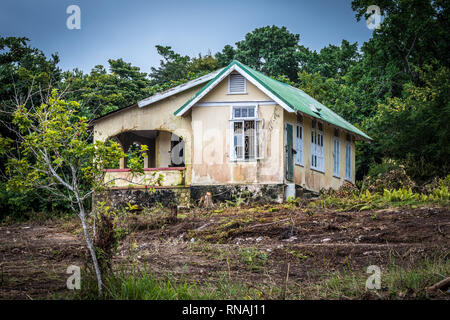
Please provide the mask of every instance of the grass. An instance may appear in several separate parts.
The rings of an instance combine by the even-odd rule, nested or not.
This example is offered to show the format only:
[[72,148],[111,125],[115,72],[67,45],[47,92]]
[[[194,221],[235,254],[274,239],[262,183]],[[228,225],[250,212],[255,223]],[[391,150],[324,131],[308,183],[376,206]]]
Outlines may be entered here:
[[[214,277],[208,279],[200,284],[194,281],[189,281],[182,276],[178,279],[170,274],[163,278],[158,278],[152,273],[145,271],[128,272],[123,269],[112,276],[105,277],[104,282],[104,295],[103,299],[122,300],[215,300],[238,299],[257,299],[261,297],[261,293],[257,289],[249,287],[241,282],[232,282],[225,273],[219,273]],[[98,299],[96,287],[96,279],[91,277],[82,280],[81,290],[75,293],[69,298],[76,299],[89,300]]]
[[[407,269],[393,264],[383,269],[381,275],[381,290],[366,290],[366,281],[370,274],[363,272],[366,270],[350,270],[346,268],[342,270],[321,275],[317,274],[309,280],[300,283],[290,282],[287,288],[286,299],[365,299],[369,298],[394,299],[412,298],[417,299],[428,299],[425,288],[434,284],[450,274],[450,261],[446,259],[428,260]],[[247,284],[242,281],[233,281],[227,272],[219,272],[200,283],[187,279],[182,275],[178,279],[170,274],[162,278],[158,278],[152,273],[145,271],[128,272],[123,269],[112,276],[106,277],[104,283],[104,299],[127,300],[223,300],[237,299],[239,300],[280,299],[284,284],[277,283],[265,284],[257,284],[258,288]],[[95,279],[90,277],[82,281],[82,290],[69,297],[73,299],[98,299]]]
[[[450,274],[450,259],[438,259],[430,260],[428,259],[417,265],[407,268],[403,268],[396,265],[391,265],[385,270],[382,269],[381,278],[381,290],[370,290],[374,295],[384,299],[398,299],[407,296],[411,298],[425,299],[427,296],[425,288],[434,284]],[[360,299],[367,296],[368,291],[365,287],[366,281],[370,274],[362,272],[356,272],[348,270],[332,273],[323,276],[321,282],[312,285],[309,291],[317,293],[310,298],[316,298],[339,299],[345,298]]]

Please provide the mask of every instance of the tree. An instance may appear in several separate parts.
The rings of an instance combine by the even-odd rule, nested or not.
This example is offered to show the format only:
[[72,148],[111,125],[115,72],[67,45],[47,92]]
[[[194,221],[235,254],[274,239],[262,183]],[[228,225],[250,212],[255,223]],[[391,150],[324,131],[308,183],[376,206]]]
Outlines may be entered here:
[[12,123],[2,123],[16,134],[17,140],[13,142],[10,138],[0,137],[0,151],[8,157],[7,170],[9,180],[7,185],[9,189],[23,191],[32,188],[37,188],[50,193],[54,199],[60,199],[67,202],[80,219],[83,229],[85,240],[93,262],[97,278],[99,295],[102,291],[102,277],[96,254],[89,231],[87,221],[87,205],[92,195],[106,187],[110,183],[103,180],[105,175],[104,168],[110,167],[121,158],[125,156],[119,145],[115,141],[91,143],[91,133],[88,129],[89,124],[87,118],[81,115],[80,103],[74,101],[68,102],[61,99],[61,95],[56,90],[52,90],[50,95],[44,97],[40,104],[31,103],[31,92],[26,98],[24,102],[16,104],[12,113]]
[[445,67],[436,68],[435,66],[428,65],[421,69],[415,68],[419,78],[423,84],[419,86],[411,82],[404,85],[402,96],[388,99],[385,103],[378,105],[378,112],[374,117],[364,120],[373,126],[374,137],[379,141],[379,147],[383,153],[392,157],[405,160],[407,164],[406,169],[409,174],[418,180],[425,181],[435,176],[446,176],[450,171],[448,160],[450,156],[450,105],[449,97],[450,85],[449,69]]
[[218,62],[218,65],[221,67],[225,67],[229,64],[235,59],[236,51],[231,45],[225,45],[225,46],[221,52],[216,53],[215,57]]
[[190,60],[190,57],[181,55],[174,52],[170,46],[164,46],[158,45],[156,46],[158,54],[164,58],[160,62],[160,66],[157,68],[152,67],[151,70],[150,77],[154,82],[156,84],[160,84],[171,81],[175,81],[186,77],[188,73],[188,64]]
[[188,65],[188,71],[193,74],[196,75],[204,74],[209,73],[216,70],[220,67],[218,60],[209,52],[207,55],[203,56],[200,53],[197,58],[191,58],[191,59]]
[[360,58],[360,54],[358,51],[358,45],[356,42],[351,44],[346,40],[342,40],[341,46],[330,45],[321,49],[319,53],[310,51],[310,50],[302,46],[297,53],[301,71],[312,73],[320,73],[320,75],[326,78],[337,78],[346,74],[352,66],[359,62]]
[[174,52],[170,46],[166,46],[156,45],[157,51],[163,58],[160,62],[160,66],[157,68],[152,67],[150,75],[153,84],[160,85],[167,83],[176,82],[185,79],[197,77],[215,70],[219,68],[220,66],[217,59],[210,53],[204,56],[200,54],[196,57],[183,56]]
[[[376,3],[380,8],[384,18],[379,29],[374,30],[373,36],[361,46],[362,56],[361,61],[350,68],[345,77],[345,81],[353,89],[352,100],[355,102],[360,119],[364,121],[363,128],[370,135],[376,137],[374,143],[368,146],[364,146],[365,152],[363,157],[366,164],[372,162],[379,162],[385,156],[393,157],[404,162],[413,159],[409,164],[417,163],[423,155],[423,148],[413,148],[399,152],[392,150],[399,147],[404,141],[408,146],[411,141],[419,142],[417,146],[423,146],[421,140],[424,135],[431,136],[437,133],[433,128],[438,122],[433,122],[438,119],[434,117],[426,121],[430,125],[422,128],[424,132],[413,130],[409,131],[406,113],[401,112],[405,125],[398,123],[397,130],[393,136],[409,137],[409,140],[400,140],[394,144],[390,137],[383,132],[385,127],[390,133],[392,129],[391,123],[401,115],[391,114],[384,112],[381,117],[379,107],[401,102],[413,103],[417,98],[409,88],[431,90],[424,81],[422,72],[432,66],[433,70],[442,76],[440,70],[447,70],[447,78],[450,60],[449,49],[450,41],[449,36],[450,20],[448,16],[450,4],[449,0],[383,0]],[[366,10],[373,2],[366,0],[352,0],[352,7],[356,14],[357,21],[366,16]],[[432,166],[423,166],[428,169],[408,171],[416,178],[423,177],[438,173]],[[445,163],[446,158],[442,158],[437,162],[436,156],[443,154],[439,152],[434,154],[434,159],[429,164]],[[428,174],[422,170],[429,170]]]
[[151,82],[148,78],[146,73],[141,72],[139,68],[120,59],[114,60],[108,60],[109,66],[109,73],[103,65],[98,65],[93,68],[89,74],[84,74],[80,71],[76,69],[70,72],[64,72],[64,80],[60,87],[70,86],[71,91],[66,93],[66,97],[80,102],[83,108],[84,115],[91,119],[132,104],[153,94],[151,86]]
[[[397,97],[402,94],[404,82],[414,81],[416,85],[419,79],[414,66],[421,67],[426,64],[430,64],[437,59],[443,66],[450,67],[450,37],[448,31],[450,27],[448,14],[450,7],[450,2],[446,0],[383,0],[376,2],[382,12],[384,19],[380,28],[375,30],[371,39],[363,44],[361,49],[364,54],[364,72],[370,76],[370,82],[377,84],[375,88],[369,89],[379,97]],[[358,20],[366,16],[367,7],[374,3],[369,0],[352,0],[352,6]],[[364,79],[360,85],[360,89],[364,88],[368,80]],[[359,78],[361,74],[355,75],[355,80]]]
[[[277,76],[284,75],[294,82],[297,78],[298,62],[296,54],[299,47],[298,43],[300,38],[298,34],[293,34],[288,31],[286,27],[266,26],[267,27],[258,28],[246,34],[245,39],[236,43],[237,48],[234,58],[260,71],[272,76]],[[225,57],[231,56],[232,50],[228,47],[224,47],[224,53],[218,56],[222,59],[226,59]],[[223,56],[225,52],[227,55]]]
[[[57,54],[54,54],[48,59],[41,50],[29,46],[29,39],[24,37],[0,37],[0,109],[5,109],[15,103],[15,96],[25,96],[32,85],[34,90],[40,89],[45,91],[51,85],[58,85],[62,76],[61,71],[58,67],[59,58]],[[42,200],[49,196],[46,192],[39,193],[34,190],[28,190],[24,193],[7,192],[6,187],[6,178],[4,175],[6,158],[0,155],[0,218],[7,216],[13,216],[18,217],[32,210],[39,211],[65,210],[64,204],[60,202],[47,203]],[[13,140],[16,140],[14,132],[10,131],[7,126],[0,125],[0,136],[8,137]],[[0,122],[11,124],[12,120],[10,114],[0,113]],[[33,96],[30,99],[39,104],[39,96]]]

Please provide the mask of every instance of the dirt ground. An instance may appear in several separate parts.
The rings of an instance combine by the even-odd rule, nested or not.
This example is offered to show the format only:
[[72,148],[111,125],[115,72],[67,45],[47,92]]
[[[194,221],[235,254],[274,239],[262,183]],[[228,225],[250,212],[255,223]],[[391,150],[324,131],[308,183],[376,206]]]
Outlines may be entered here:
[[[277,206],[249,207],[210,211],[193,210],[179,213],[178,222],[169,224],[155,216],[142,214],[131,217],[126,225],[130,231],[122,241],[115,263],[119,265],[131,260],[159,276],[170,274],[186,277],[200,283],[223,274],[235,281],[261,288],[262,298],[274,298],[262,288],[283,287],[289,263],[289,286],[294,288],[318,281],[325,275],[335,272],[349,270],[364,273],[369,265],[378,265],[383,269],[394,261],[396,265],[408,267],[433,258],[448,259],[450,243],[450,208],[405,208],[355,212],[342,212],[323,209],[313,210]],[[4,225],[0,227],[0,299],[46,299],[64,296],[68,291],[66,287],[66,270],[69,265],[83,266],[86,251],[77,220],[40,223],[24,223],[17,225]]]

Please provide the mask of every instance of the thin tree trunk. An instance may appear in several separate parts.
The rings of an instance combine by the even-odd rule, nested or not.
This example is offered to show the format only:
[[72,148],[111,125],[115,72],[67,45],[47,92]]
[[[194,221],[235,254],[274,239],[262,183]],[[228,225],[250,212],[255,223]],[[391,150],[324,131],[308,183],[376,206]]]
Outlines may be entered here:
[[85,214],[84,209],[80,209],[79,216],[81,220],[85,237],[86,242],[92,258],[96,274],[98,285],[99,296],[101,296],[102,292],[102,278],[101,273],[95,251],[94,247],[90,238],[85,218]]

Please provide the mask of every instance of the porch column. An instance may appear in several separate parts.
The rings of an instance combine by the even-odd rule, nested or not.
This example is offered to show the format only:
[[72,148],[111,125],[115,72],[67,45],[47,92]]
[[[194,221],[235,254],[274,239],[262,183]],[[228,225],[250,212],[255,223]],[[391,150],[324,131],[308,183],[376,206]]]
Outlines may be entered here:
[[119,164],[120,169],[124,169],[125,167],[126,160],[125,157],[121,157],[123,158],[120,158],[120,166]]
[[144,158],[144,168],[149,168],[149,157],[148,152],[146,152]]

